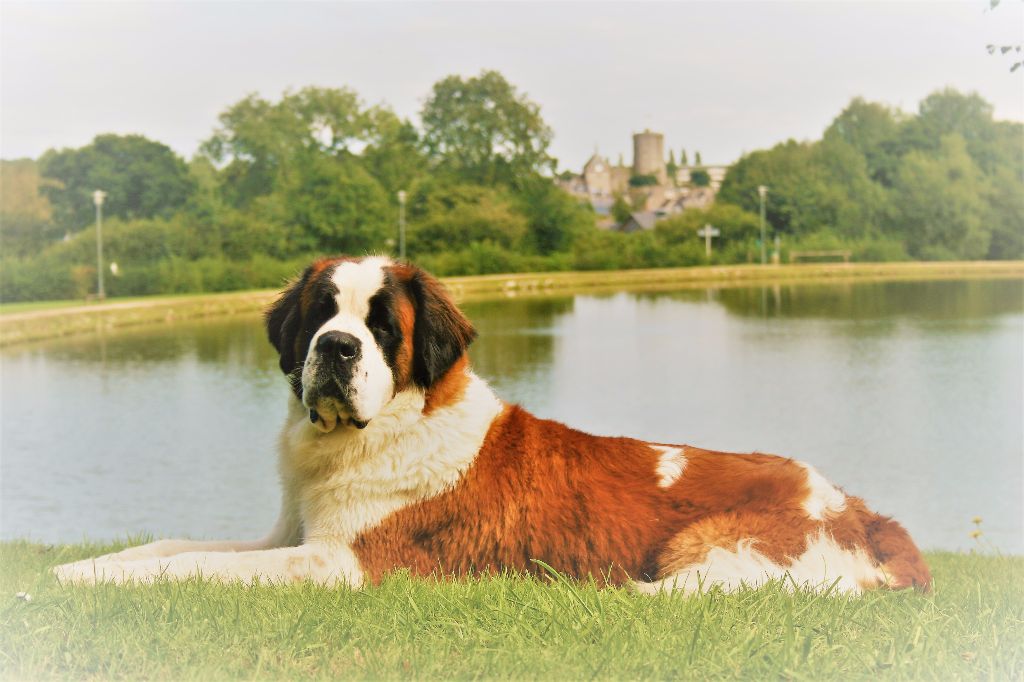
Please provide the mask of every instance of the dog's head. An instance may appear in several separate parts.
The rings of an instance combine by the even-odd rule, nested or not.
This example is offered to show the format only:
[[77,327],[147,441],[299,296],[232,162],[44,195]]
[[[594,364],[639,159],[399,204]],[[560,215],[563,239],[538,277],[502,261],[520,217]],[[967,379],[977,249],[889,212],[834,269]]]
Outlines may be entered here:
[[379,257],[352,258],[324,258],[310,265],[266,312],[268,337],[280,354],[280,365],[299,400],[310,410],[310,420],[322,431],[331,431],[339,424],[363,429],[398,393],[409,389],[427,391],[444,376],[464,354],[476,331],[450,299],[439,281],[415,266]]

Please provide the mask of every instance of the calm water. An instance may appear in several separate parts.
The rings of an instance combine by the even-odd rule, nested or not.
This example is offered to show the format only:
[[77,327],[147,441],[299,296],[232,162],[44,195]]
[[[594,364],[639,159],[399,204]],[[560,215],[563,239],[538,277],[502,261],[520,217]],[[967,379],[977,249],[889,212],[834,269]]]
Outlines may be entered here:
[[[505,398],[592,432],[742,451],[757,449],[802,458],[882,512],[899,517],[925,548],[963,549],[973,547],[971,517],[981,515],[987,539],[1003,551],[1024,553],[1024,466],[1022,422],[1024,411],[1024,287],[1019,280],[775,287],[505,300],[464,306],[482,335],[472,350],[476,367]],[[0,535],[52,542],[115,538],[144,531],[158,536],[235,537],[260,535],[271,525],[277,510],[274,443],[288,393],[257,317],[154,328],[16,349],[0,355]]]

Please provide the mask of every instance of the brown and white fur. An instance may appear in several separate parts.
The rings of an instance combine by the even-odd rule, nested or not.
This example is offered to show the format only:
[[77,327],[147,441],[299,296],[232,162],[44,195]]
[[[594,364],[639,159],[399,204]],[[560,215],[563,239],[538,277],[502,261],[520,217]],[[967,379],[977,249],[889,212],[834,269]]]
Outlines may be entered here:
[[283,497],[280,519],[265,539],[241,542],[166,540],[55,568],[62,582],[145,581],[203,576],[209,579],[275,582],[302,580],[358,586],[379,581],[390,571],[405,568],[417,575],[460,575],[509,569],[538,574],[541,561],[568,574],[612,584],[631,584],[646,592],[756,586],[776,577],[812,588],[835,585],[838,591],[853,592],[875,587],[930,589],[931,576],[918,550],[900,524],[871,512],[859,498],[844,494],[808,465],[766,454],[726,454],[689,446],[589,435],[502,402],[470,368],[466,351],[476,332],[434,278],[411,265],[370,257],[322,259],[309,267],[266,313],[268,332],[293,391],[279,445]]

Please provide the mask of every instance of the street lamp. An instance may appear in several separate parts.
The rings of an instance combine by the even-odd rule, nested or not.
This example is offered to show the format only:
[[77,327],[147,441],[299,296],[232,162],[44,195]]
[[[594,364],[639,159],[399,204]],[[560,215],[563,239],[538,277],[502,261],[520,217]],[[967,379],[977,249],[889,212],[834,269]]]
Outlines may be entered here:
[[399,257],[405,260],[406,252],[405,225],[405,204],[407,195],[406,191],[402,190],[397,192],[397,196],[399,203]]
[[93,201],[96,208],[97,253],[97,269],[98,281],[97,296],[99,300],[105,299],[104,275],[102,241],[102,206],[107,193],[98,189],[93,192]]
[[761,265],[766,264],[766,230],[765,207],[765,203],[768,187],[760,184],[757,189],[760,199],[760,218],[761,236],[760,240],[761,244]]

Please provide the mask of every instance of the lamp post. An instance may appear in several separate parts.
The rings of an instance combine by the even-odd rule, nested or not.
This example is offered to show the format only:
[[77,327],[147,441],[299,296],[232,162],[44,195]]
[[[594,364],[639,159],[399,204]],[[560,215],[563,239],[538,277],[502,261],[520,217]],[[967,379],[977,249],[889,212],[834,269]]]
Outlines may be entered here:
[[407,194],[405,190],[400,190],[397,194],[399,205],[399,257],[405,260],[406,252],[405,227],[405,205]]
[[96,208],[97,253],[97,269],[98,281],[97,296],[99,300],[105,299],[104,274],[102,240],[102,206],[107,193],[98,189],[93,192],[93,201]]
[[765,201],[768,190],[767,186],[759,185],[757,189],[760,199],[760,219],[761,235],[760,239],[761,245],[761,265],[766,264],[766,232]]

